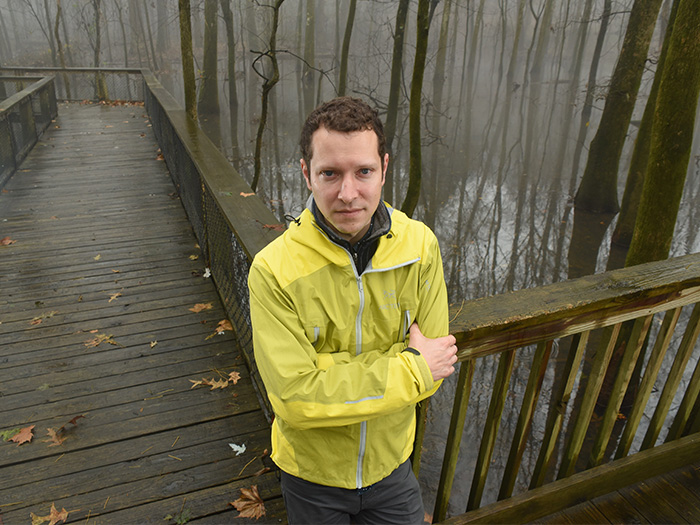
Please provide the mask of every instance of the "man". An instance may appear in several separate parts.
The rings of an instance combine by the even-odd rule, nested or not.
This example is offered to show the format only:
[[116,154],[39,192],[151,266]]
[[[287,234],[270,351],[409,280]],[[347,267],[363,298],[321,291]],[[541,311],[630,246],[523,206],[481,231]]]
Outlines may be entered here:
[[256,255],[248,276],[255,357],[275,414],[272,431],[272,458],[280,468],[283,495],[290,523],[423,523],[424,512],[419,487],[408,460],[414,444],[416,403],[434,393],[442,379],[453,373],[456,356],[455,338],[448,334],[447,297],[437,239],[427,227],[380,201],[388,162],[382,125],[375,111],[359,99],[341,97],[321,105],[309,115],[301,133],[301,168],[311,195],[306,208],[285,233]]

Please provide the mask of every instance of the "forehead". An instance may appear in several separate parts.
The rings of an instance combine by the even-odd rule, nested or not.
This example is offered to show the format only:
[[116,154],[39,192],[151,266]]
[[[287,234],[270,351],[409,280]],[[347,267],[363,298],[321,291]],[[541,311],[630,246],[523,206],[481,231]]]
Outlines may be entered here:
[[364,158],[367,162],[371,160],[375,161],[379,160],[378,145],[378,139],[376,133],[372,130],[366,130],[345,132],[332,130],[322,127],[314,132],[311,138],[311,146],[312,158],[317,161],[323,159],[327,161],[334,159]]

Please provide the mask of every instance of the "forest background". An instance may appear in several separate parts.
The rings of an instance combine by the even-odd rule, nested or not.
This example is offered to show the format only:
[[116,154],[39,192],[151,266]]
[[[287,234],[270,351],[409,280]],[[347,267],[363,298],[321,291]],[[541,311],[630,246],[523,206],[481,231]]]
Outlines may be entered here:
[[[148,67],[202,127],[279,218],[302,211],[308,193],[299,169],[298,133],[306,114],[320,102],[342,93],[362,97],[378,108],[386,126],[391,158],[384,199],[429,224],[440,238],[450,299],[453,304],[483,296],[540,285],[618,267],[696,252],[700,249],[700,139],[695,132],[700,81],[700,12],[691,0],[191,0],[0,0],[0,65]],[[431,460],[428,452],[422,479],[429,500],[440,459]],[[436,430],[426,443],[444,440]],[[480,393],[473,394],[478,411]],[[485,385],[491,372],[482,371]]]

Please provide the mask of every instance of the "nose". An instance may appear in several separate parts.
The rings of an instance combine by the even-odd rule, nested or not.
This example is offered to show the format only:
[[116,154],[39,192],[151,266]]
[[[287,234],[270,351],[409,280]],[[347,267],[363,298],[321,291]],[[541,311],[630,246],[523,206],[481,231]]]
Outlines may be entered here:
[[345,203],[349,203],[353,201],[357,196],[358,192],[357,182],[352,174],[345,174],[342,180],[340,190],[338,195],[338,199]]

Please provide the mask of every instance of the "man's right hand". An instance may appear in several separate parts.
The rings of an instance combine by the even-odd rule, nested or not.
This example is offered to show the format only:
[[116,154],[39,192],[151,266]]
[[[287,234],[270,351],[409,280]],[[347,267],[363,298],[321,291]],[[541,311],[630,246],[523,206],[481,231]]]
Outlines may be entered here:
[[426,361],[432,374],[434,381],[446,378],[455,371],[454,366],[458,359],[456,355],[457,350],[455,336],[449,335],[433,339],[425,337],[416,323],[413,323],[409,329],[409,346],[419,351]]

